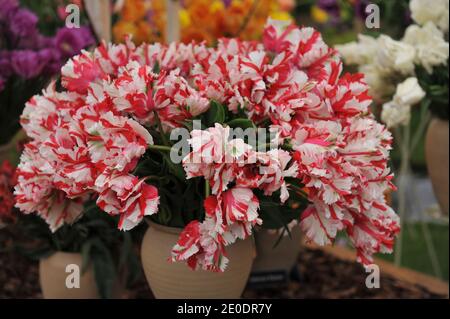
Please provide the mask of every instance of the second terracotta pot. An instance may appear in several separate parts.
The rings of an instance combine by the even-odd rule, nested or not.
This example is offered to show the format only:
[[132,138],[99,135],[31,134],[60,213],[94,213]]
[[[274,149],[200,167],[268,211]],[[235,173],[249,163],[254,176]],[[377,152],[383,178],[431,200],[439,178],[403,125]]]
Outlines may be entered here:
[[150,287],[155,297],[159,299],[236,299],[241,297],[248,279],[254,258],[254,246],[252,238],[243,241],[239,240],[234,244],[227,247],[227,256],[230,260],[227,269],[222,273],[217,273],[205,271],[193,271],[184,263],[172,263],[168,261],[172,247],[174,246],[178,239],[181,229],[166,227],[154,224],[151,224],[144,237],[141,250],[141,254],[142,262],[145,274]]
[[440,120],[436,118],[432,120],[429,126],[426,138],[425,152],[428,170],[433,186],[434,191],[440,205],[443,214],[448,216],[449,212],[449,121]]
[[[82,274],[82,255],[78,253],[73,253],[57,252],[51,256],[40,261],[39,266],[39,273],[42,292],[45,299],[99,299],[100,297],[95,280],[93,268],[90,267]],[[113,298],[119,298],[124,290],[118,280],[113,292]],[[73,286],[72,276],[76,275],[74,269],[78,267],[80,278],[78,287]]]
[[302,234],[301,230],[299,226],[294,226],[291,231],[291,237],[287,236],[280,241],[276,247],[273,247],[279,239],[279,234],[262,229],[255,232],[256,255],[252,270],[250,284],[260,286],[271,285],[271,283],[278,283],[288,281],[291,270],[296,263],[301,248]]
[[[58,252],[47,258],[41,260],[39,266],[40,283],[44,299],[98,299],[99,297],[95,281],[93,269],[91,267],[81,275],[82,263],[82,258],[81,254],[73,253]],[[79,288],[67,288],[66,281],[69,276],[74,273],[72,267],[67,265],[75,265],[78,267],[80,276]]]

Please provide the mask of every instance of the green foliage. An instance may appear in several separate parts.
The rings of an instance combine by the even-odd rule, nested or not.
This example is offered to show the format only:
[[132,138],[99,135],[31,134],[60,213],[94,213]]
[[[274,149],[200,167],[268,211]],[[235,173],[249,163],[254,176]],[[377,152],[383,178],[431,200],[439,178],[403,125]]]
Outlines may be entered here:
[[148,150],[138,164],[136,170],[132,173],[141,178],[147,178],[147,182],[158,188],[160,199],[158,213],[151,217],[154,222],[164,225],[181,228],[193,220],[204,218],[203,202],[205,196],[203,192],[205,181],[201,178],[197,178],[186,180],[185,172],[181,164],[176,164],[171,161],[169,154],[151,150]]
[[301,214],[305,209],[309,203],[307,199],[306,194],[302,192],[302,186],[297,179],[289,178],[287,182],[290,184],[289,191],[290,195],[288,201],[283,205],[280,204],[280,193],[276,192],[271,196],[265,196],[261,193],[257,194],[260,201],[260,208],[259,215],[264,221],[262,228],[269,229],[275,230],[284,228],[287,233],[289,234],[288,224],[294,220],[300,218]]
[[202,115],[201,120],[202,120],[202,124],[206,125],[206,127],[212,127],[217,123],[222,124],[225,122],[226,118],[226,114],[225,107],[218,102],[216,101],[211,101],[210,107],[208,111]]
[[238,118],[230,121],[226,124],[232,128],[241,128],[245,130],[245,129],[250,128],[256,129],[256,125],[250,119],[244,118]]
[[416,66],[416,75],[422,88],[426,91],[426,100],[433,115],[441,119],[449,120],[449,74],[448,61],[446,66],[439,66],[434,68],[431,73],[430,73],[421,66]]

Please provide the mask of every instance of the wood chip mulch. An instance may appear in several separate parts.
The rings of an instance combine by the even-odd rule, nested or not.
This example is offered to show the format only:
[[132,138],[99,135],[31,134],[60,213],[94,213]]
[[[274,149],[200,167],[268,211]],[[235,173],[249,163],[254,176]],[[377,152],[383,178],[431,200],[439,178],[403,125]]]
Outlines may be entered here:
[[[298,258],[298,268],[300,275],[300,280],[291,282],[287,285],[275,288],[254,290],[246,290],[243,296],[245,298],[391,298],[446,298],[446,296],[435,294],[419,286],[410,284],[388,276],[381,276],[381,289],[368,289],[365,285],[366,274],[360,265],[339,259],[320,250],[304,248]],[[15,253],[10,253],[1,252],[0,257],[0,298],[42,298],[39,282],[38,264]],[[151,292],[144,278],[141,280],[124,294],[123,298],[152,298]]]

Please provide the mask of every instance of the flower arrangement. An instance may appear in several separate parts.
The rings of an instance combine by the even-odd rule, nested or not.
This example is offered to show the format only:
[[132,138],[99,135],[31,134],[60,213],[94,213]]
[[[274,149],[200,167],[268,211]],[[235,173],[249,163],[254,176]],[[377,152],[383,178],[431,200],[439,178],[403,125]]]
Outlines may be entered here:
[[[181,41],[187,43],[194,41],[205,41],[212,46],[219,38],[237,36],[245,40],[259,40],[264,24],[268,17],[280,20],[291,20],[292,18],[288,12],[295,6],[294,0],[271,0],[263,1],[255,0],[182,0],[179,14],[181,26]],[[165,27],[166,23],[165,0],[148,1],[144,0],[126,0],[121,2],[123,6],[119,9],[119,18],[113,28],[114,37],[116,42],[122,42],[128,34],[132,34],[134,43],[139,44],[146,42],[165,42]]]
[[299,28],[287,22],[268,20],[262,42],[247,42],[232,38],[219,40],[217,47],[208,47],[204,44],[143,44],[137,47],[129,41],[124,44],[103,44],[92,52],[84,52],[70,60],[62,69],[62,91],[56,91],[54,82],[40,95],[33,97],[27,104],[21,119],[22,126],[31,140],[25,147],[18,170],[18,183],[15,189],[17,207],[27,214],[35,212],[47,221],[53,231],[78,220],[83,215],[83,201],[94,200],[101,210],[119,218],[118,227],[122,230],[131,230],[147,217],[156,223],[184,229],[171,253],[171,261],[185,261],[193,269],[224,271],[227,264],[226,247],[241,239],[248,238],[256,227],[290,230],[288,225],[297,220],[310,240],[320,245],[331,244],[339,231],[346,231],[357,250],[359,262],[370,265],[374,253],[392,251],[395,237],[399,230],[399,218],[385,202],[384,191],[393,186],[387,162],[392,139],[388,130],[376,121],[368,108],[372,102],[361,74],[342,74],[342,64],[335,51],[324,43],[319,32],[311,28]]
[[7,143],[20,127],[19,117],[27,100],[33,95],[37,93],[47,84],[50,77],[57,74],[66,60],[79,52],[84,48],[94,43],[93,37],[87,28],[71,29],[65,27],[58,29],[55,36],[51,37],[42,35],[37,28],[38,18],[33,12],[25,8],[20,7],[16,0],[0,0],[1,11],[0,18],[0,144]]
[[448,117],[448,66],[449,54],[448,31],[448,18],[449,12],[448,1],[444,0],[436,1],[436,7],[430,8],[428,1],[414,0],[410,3],[411,16],[416,23],[407,28],[402,39],[397,41],[388,36],[383,34],[376,38],[360,35],[359,41],[337,46],[338,49],[348,64],[358,65],[360,72],[364,73],[371,89],[371,94],[380,102],[389,101],[383,105],[382,120],[390,127],[394,127],[409,124],[411,116],[411,107],[422,102],[433,106],[433,110],[442,117]]

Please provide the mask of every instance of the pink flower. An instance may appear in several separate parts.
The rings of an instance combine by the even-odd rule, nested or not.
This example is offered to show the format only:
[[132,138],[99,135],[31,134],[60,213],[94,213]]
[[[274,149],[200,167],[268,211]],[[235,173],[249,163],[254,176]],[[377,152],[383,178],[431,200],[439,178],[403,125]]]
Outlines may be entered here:
[[157,211],[159,201],[158,190],[153,186],[145,183],[145,179],[140,179],[131,175],[110,174],[107,172],[98,177],[96,181],[96,186],[100,194],[97,201],[97,205],[106,212],[112,215],[120,215],[119,229],[127,231],[133,228],[139,224],[145,216],[154,215]]
[[177,243],[172,250],[172,261],[186,261],[191,268],[218,271],[224,271],[228,261],[226,257],[225,246],[232,244],[238,239],[246,239],[251,235],[253,227],[262,223],[258,216],[259,202],[257,198],[250,189],[240,188],[234,188],[217,196],[211,196],[206,199],[204,203],[206,214],[205,220],[201,223],[194,221],[189,224],[182,233]]
[[251,151],[251,146],[247,144],[241,139],[234,139],[230,140],[230,128],[216,123],[215,127],[210,128],[206,130],[194,130],[190,133],[192,138],[188,140],[194,150],[183,159],[183,165],[186,172],[187,178],[202,176],[209,180],[211,184],[213,194],[226,190],[229,184],[234,178],[234,170],[236,165],[246,162],[247,158]]
[[281,203],[284,203],[288,199],[289,194],[285,180],[286,177],[297,177],[298,173],[298,165],[294,162],[288,168],[288,165],[291,161],[291,156],[287,151],[275,149],[265,153],[259,152],[255,153],[256,163],[245,165],[241,168],[237,169],[237,173],[236,184],[243,187],[256,188],[263,190],[265,195],[270,196],[276,191],[280,190],[280,194]]
[[153,144],[153,140],[149,132],[142,126],[134,120],[121,116],[117,116],[110,111],[103,114],[97,112],[91,108],[87,107],[79,110],[77,114],[81,131],[85,134],[91,161],[94,163],[99,170],[103,170],[107,168],[116,170],[122,172],[127,172],[131,170],[136,166],[137,162],[144,153],[149,145]]
[[224,271],[228,263],[228,259],[225,253],[225,246],[222,237],[218,234],[212,237],[206,223],[201,223],[196,220],[187,225],[181,234],[177,243],[172,249],[171,258],[172,262],[186,261],[189,267],[195,270],[202,269],[217,272]]
[[159,77],[158,81],[155,85],[154,92],[154,99],[155,109],[165,129],[169,130],[175,127],[180,127],[186,119],[190,119],[205,112],[209,109],[209,102],[206,98],[202,97],[200,93],[193,89],[184,78],[180,76],[178,71],[174,71],[166,76]]
[[34,143],[30,143],[25,146],[24,153],[22,154],[21,163],[17,169],[18,183],[15,188],[16,207],[29,214],[37,212],[48,224],[53,233],[65,223],[73,223],[81,216],[83,208],[83,200],[79,198],[75,200],[69,200],[63,192],[57,190],[52,183],[52,174],[46,170],[52,171],[49,165],[40,155],[38,151],[38,146]]
[[86,52],[82,52],[81,54],[73,58],[66,63],[61,70],[62,74],[62,84],[67,90],[76,92],[82,94],[87,93],[88,87],[94,82],[104,80],[106,79],[106,75],[101,68],[97,61],[92,58],[91,54]]
[[357,250],[358,257],[358,261],[365,265],[368,265],[373,263],[372,255],[379,253],[392,253],[395,242],[395,238],[400,230],[400,220],[393,210],[384,203],[384,198],[381,198],[381,200],[373,204],[364,215],[354,214],[354,224],[348,228],[348,232],[353,243]]

